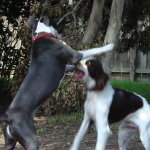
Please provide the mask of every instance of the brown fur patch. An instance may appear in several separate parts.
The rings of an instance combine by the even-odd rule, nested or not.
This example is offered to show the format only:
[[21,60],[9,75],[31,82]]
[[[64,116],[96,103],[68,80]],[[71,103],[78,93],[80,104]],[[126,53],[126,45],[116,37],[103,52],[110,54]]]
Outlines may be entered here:
[[97,90],[95,91],[102,90],[105,86],[106,84],[109,79],[108,75],[105,73],[100,62],[96,60],[90,60],[86,62],[86,63],[88,70],[89,74],[91,77],[92,78],[96,81],[96,83],[95,87],[94,87],[91,89],[89,90]]

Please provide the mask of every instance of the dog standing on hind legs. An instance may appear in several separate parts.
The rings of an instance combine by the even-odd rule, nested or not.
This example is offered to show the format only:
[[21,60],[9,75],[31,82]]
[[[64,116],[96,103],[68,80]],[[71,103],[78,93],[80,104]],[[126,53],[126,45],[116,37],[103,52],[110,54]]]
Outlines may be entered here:
[[141,140],[146,150],[150,150],[150,106],[147,102],[146,99],[139,95],[138,94],[119,89],[113,88],[109,82],[108,76],[103,70],[102,66],[100,62],[92,58],[87,59],[80,61],[76,66],[77,70],[78,68],[78,73],[73,77],[82,81],[86,84],[87,88],[87,95],[84,106],[84,119],[78,132],[75,137],[73,144],[70,150],[78,150],[81,141],[88,128],[90,121],[94,121],[97,129],[97,141],[95,150],[105,150],[106,144],[108,137],[111,133],[109,126],[109,124],[113,124],[119,122],[121,122],[119,129],[118,141],[119,145],[119,150],[126,150],[126,146],[130,140],[130,139],[139,134]]
[[[35,112],[50,95],[57,89],[63,78],[66,69],[66,65],[68,62],[72,63],[76,63],[81,60],[90,56],[103,53],[109,51],[113,49],[114,44],[109,44],[105,46],[100,48],[96,48],[89,50],[76,52],[63,42],[60,40],[61,38],[59,34],[59,29],[52,19],[46,16],[44,16],[37,20],[33,17],[29,17],[29,21],[25,24],[30,28],[32,28],[32,49],[30,65],[28,73],[15,96],[11,104],[4,115],[0,116],[0,121],[5,121],[4,131],[5,141],[5,150],[13,150],[17,141],[27,150],[38,150],[38,141],[34,125],[34,116]],[[67,69],[69,68],[67,65]]]

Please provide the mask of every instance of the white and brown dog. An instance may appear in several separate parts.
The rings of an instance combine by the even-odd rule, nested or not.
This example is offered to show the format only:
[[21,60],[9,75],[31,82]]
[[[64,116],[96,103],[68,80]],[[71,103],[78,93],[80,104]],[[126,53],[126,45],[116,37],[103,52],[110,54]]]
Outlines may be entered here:
[[135,93],[129,92],[124,90],[113,88],[110,83],[108,75],[104,72],[102,66],[100,62],[94,59],[86,59],[81,61],[75,66],[79,71],[73,78],[79,79],[86,83],[87,89],[87,95],[84,106],[84,119],[80,128],[78,132],[75,137],[71,150],[78,150],[81,140],[86,132],[91,120],[95,122],[98,134],[96,147],[95,150],[104,150],[105,148],[108,137],[111,133],[109,125],[114,123],[121,122],[119,129],[119,137],[118,141],[120,150],[126,150],[126,146],[130,139],[139,134],[142,142],[146,150],[150,150],[150,107],[145,98]]

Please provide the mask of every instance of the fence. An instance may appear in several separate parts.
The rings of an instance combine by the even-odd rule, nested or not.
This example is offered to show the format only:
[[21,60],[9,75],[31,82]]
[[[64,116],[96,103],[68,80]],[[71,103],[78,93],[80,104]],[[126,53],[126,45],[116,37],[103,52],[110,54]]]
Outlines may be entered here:
[[135,52],[136,51],[132,51],[122,54],[115,53],[113,57],[112,64],[112,71],[111,78],[120,79],[122,80],[129,79],[133,81],[135,80],[137,81],[146,82],[150,82],[150,52],[146,54],[143,54],[143,53],[139,51]]

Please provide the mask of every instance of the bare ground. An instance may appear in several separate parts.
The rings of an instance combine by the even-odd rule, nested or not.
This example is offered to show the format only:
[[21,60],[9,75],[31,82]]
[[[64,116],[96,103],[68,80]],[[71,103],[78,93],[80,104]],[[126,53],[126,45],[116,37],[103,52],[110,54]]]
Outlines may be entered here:
[[[61,119],[61,122],[60,120],[58,116],[52,116],[53,120],[49,117],[45,117],[35,118],[35,125],[38,137],[39,143],[39,149],[42,150],[69,150],[70,147],[75,135],[77,132],[81,124],[82,120],[81,118],[71,118]],[[95,125],[91,125],[80,146],[80,150],[94,150],[96,143],[97,134],[96,132]],[[109,138],[107,143],[106,150],[118,150],[118,142],[117,144],[118,138],[118,133],[117,135],[118,130],[118,126],[111,126],[111,129],[113,133]],[[127,150],[144,150],[143,146],[141,142],[137,136],[134,141],[133,139],[129,144],[127,148]],[[0,150],[4,150],[4,138],[1,130],[0,135]],[[15,150],[25,150],[19,145],[21,144],[17,143]],[[64,118],[61,114],[60,118]]]

